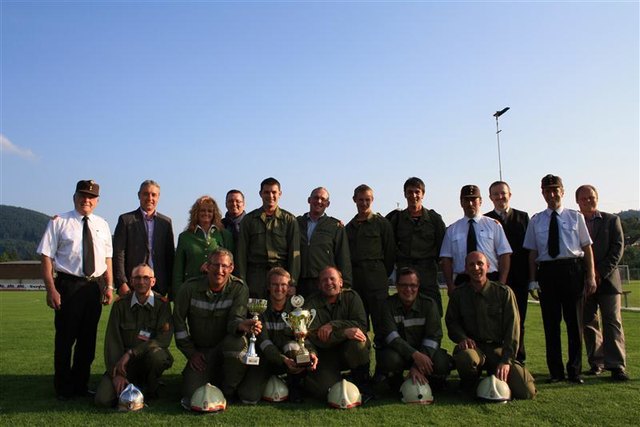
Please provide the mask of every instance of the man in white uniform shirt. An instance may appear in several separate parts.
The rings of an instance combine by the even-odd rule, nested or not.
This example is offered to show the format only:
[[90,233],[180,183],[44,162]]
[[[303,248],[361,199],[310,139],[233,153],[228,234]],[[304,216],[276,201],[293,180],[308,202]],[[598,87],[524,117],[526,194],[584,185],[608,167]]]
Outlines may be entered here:
[[450,294],[456,286],[468,281],[468,277],[465,272],[465,259],[468,253],[475,251],[483,252],[489,262],[490,268],[487,275],[488,279],[506,284],[510,266],[510,258],[512,251],[502,227],[499,222],[480,213],[482,201],[479,188],[475,185],[464,185],[460,193],[460,203],[465,216],[448,227],[445,234],[440,253],[442,271]]
[[582,320],[585,292],[588,297],[595,292],[596,288],[591,240],[584,218],[580,212],[562,207],[562,198],[565,194],[561,177],[549,174],[541,179],[542,194],[547,204],[547,209],[536,214],[531,218],[526,232],[523,246],[530,250],[529,257],[529,289],[535,295],[538,289],[545,334],[546,358],[550,376],[548,384],[565,380],[565,368],[562,361],[561,332],[560,322],[564,317],[568,339],[568,359],[566,366],[568,381],[575,384],[584,384],[580,375],[582,366]]

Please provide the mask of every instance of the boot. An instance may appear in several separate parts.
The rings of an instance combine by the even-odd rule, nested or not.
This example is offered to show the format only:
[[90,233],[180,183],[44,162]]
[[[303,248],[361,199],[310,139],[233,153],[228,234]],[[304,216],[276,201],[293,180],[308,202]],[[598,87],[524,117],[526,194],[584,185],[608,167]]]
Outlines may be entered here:
[[363,404],[375,398],[371,385],[370,377],[369,364],[365,364],[352,369],[351,372],[353,381],[358,388],[360,392]]

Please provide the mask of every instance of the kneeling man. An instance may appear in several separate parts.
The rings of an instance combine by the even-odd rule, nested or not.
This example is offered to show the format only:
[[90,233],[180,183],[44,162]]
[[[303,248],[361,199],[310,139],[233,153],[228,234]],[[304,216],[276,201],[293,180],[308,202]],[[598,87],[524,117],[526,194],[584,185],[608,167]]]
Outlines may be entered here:
[[450,339],[455,343],[454,358],[463,387],[469,387],[475,390],[475,385],[483,369],[503,381],[507,381],[514,399],[529,399],[535,397],[536,391],[533,378],[525,367],[515,360],[518,347],[520,327],[517,305],[513,291],[508,287],[498,282],[488,281],[487,276],[489,262],[483,253],[475,251],[468,254],[465,261],[465,269],[470,281],[452,291],[445,317]]
[[181,286],[175,301],[174,314],[175,336],[177,348],[187,357],[187,364],[183,371],[183,399],[190,399],[196,389],[205,384],[210,383],[220,388],[227,400],[234,400],[236,391],[245,374],[246,366],[240,360],[247,343],[244,333],[260,333],[262,326],[260,320],[246,319],[249,290],[243,281],[231,275],[234,268],[233,256],[229,250],[219,247],[210,254],[207,264],[207,275],[190,279]]
[[315,371],[308,374],[305,383],[307,390],[316,397],[320,399],[326,399],[327,392],[330,387],[342,379],[341,374],[342,370],[350,369],[352,379],[363,395],[363,401],[370,397],[369,386],[370,349],[371,343],[366,333],[367,323],[363,302],[359,295],[353,290],[343,288],[343,281],[340,271],[333,267],[326,267],[319,273],[319,284],[320,292],[312,296],[306,305],[306,309],[316,309],[316,318],[312,323],[309,337],[311,342],[317,350],[320,362]]
[[432,388],[442,388],[450,370],[450,356],[440,346],[443,335],[439,307],[435,300],[419,292],[420,283],[417,271],[406,266],[397,271],[397,294],[389,297],[383,309],[382,337],[384,341],[383,347],[377,350],[377,379],[388,379],[388,383],[393,391],[398,391],[403,380],[403,373],[406,368],[414,383],[424,384],[431,383]]
[[143,392],[146,401],[157,397],[158,381],[163,372],[172,366],[173,358],[168,350],[173,332],[170,306],[167,299],[152,290],[156,282],[153,269],[144,263],[135,267],[130,275],[133,292],[126,295],[114,303],[110,315],[105,338],[105,363],[107,370],[100,382],[96,392],[95,401],[97,405],[106,407],[115,405],[117,398],[125,387],[131,382]]

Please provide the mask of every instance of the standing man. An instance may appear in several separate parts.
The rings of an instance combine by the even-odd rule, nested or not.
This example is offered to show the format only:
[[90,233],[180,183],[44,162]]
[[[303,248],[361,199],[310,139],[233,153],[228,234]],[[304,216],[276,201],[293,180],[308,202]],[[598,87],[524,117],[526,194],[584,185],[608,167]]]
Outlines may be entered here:
[[[95,355],[97,328],[102,309],[101,304],[109,305],[113,297],[112,250],[111,232],[106,221],[93,213],[99,202],[99,185],[92,180],[83,180],[78,182],[73,196],[74,210],[61,214],[50,220],[37,250],[41,257],[42,274],[47,292],[47,303],[55,312],[54,388],[59,400],[67,400],[75,396],[92,395],[88,388],[91,365]],[[54,265],[56,276],[54,280]]]
[[[625,339],[621,314],[621,302],[622,284],[617,266],[623,256],[624,238],[621,223],[618,216],[597,210],[598,194],[596,188],[591,185],[582,185],[576,191],[576,200],[585,219],[590,236],[593,241],[592,245],[597,291],[586,299],[584,314],[584,337],[587,351],[588,361],[591,367],[589,374],[598,375],[605,369],[610,370],[612,379],[626,382],[629,378],[625,368],[626,364]],[[599,328],[602,323],[602,332]],[[600,316],[597,315],[600,308]]]
[[404,184],[404,196],[407,201],[407,209],[401,211],[395,210],[389,213],[386,217],[392,225],[395,240],[396,252],[396,268],[399,270],[406,267],[414,269],[418,272],[421,291],[436,302],[441,317],[443,312],[439,285],[437,279],[438,258],[445,232],[445,225],[440,215],[432,209],[428,209],[423,206],[423,201],[425,194],[425,184],[420,178],[411,177]]
[[[479,188],[475,185],[466,185],[461,188],[460,197],[460,203],[465,216],[448,227],[445,234],[440,254],[443,274],[446,282],[449,294],[453,291],[455,287],[467,281],[469,276],[465,272],[465,259],[467,254],[474,251],[482,252],[487,258],[489,262],[488,276],[490,280],[506,283],[510,267],[510,257],[512,251],[501,225],[494,219],[481,215],[480,210],[482,202]],[[456,276],[454,282],[454,272]]]
[[208,382],[219,387],[227,399],[233,399],[237,388],[245,375],[246,367],[240,360],[240,356],[247,343],[244,334],[253,332],[259,334],[262,328],[261,322],[247,319],[248,288],[242,281],[231,275],[234,268],[232,252],[223,248],[218,248],[210,254],[207,267],[207,275],[187,280],[181,287],[176,298],[174,308],[174,321],[176,345],[186,358],[187,363],[183,371],[183,399],[190,399],[195,390]]
[[345,286],[350,287],[352,279],[351,262],[347,237],[343,223],[335,218],[326,215],[325,211],[330,205],[329,194],[326,188],[318,187],[313,190],[308,200],[310,208],[309,212],[297,218],[300,231],[301,273],[296,292],[306,298],[310,294],[317,291],[319,271],[327,266],[335,266],[342,272]]
[[537,394],[533,378],[525,367],[515,360],[519,336],[519,318],[514,294],[510,288],[502,284],[489,280],[487,276],[490,261],[481,252],[475,251],[466,255],[466,271],[469,277],[469,281],[455,290],[451,295],[445,316],[449,337],[456,345],[454,352],[455,363],[464,388],[468,387],[475,391],[475,385],[483,370],[487,370],[488,374],[493,374],[499,379],[507,382],[515,399],[532,399]]
[[363,395],[363,402],[372,397],[369,391],[370,342],[366,332],[367,321],[363,303],[358,294],[352,290],[343,288],[343,282],[340,272],[334,267],[327,267],[320,272],[320,292],[313,295],[305,305],[305,308],[316,310],[316,316],[310,327],[309,339],[317,350],[319,363],[316,370],[308,374],[305,383],[311,394],[320,399],[325,399],[329,388],[341,379],[341,370],[350,369],[353,381]]
[[269,177],[262,181],[259,194],[262,200],[262,207],[254,210],[246,215],[241,223],[239,243],[237,249],[238,276],[246,281],[251,297],[266,299],[267,292],[266,274],[273,267],[283,267],[291,274],[292,280],[291,285],[295,288],[300,271],[300,239],[298,225],[295,216],[278,206],[279,200],[282,194],[280,183],[274,178]]
[[442,388],[450,371],[450,356],[440,346],[443,335],[440,315],[436,302],[431,298],[418,292],[420,284],[417,270],[406,267],[398,269],[396,282],[397,294],[389,297],[383,309],[383,330],[384,346],[376,349],[376,362],[377,379],[387,379],[391,390],[398,390],[404,379],[404,369],[409,369],[409,377],[417,384],[431,383],[432,388]]
[[160,196],[160,187],[158,183],[152,180],[145,180],[140,186],[138,193],[140,205],[136,210],[120,215],[114,234],[115,283],[121,296],[130,292],[128,273],[133,271],[134,266],[144,263],[148,264],[154,269],[157,281],[155,291],[164,296],[169,293],[173,267],[175,250],[171,219],[157,212],[157,206]]
[[561,177],[549,174],[541,179],[542,194],[547,204],[547,209],[536,214],[532,217],[527,229],[523,246],[529,250],[529,287],[532,292],[540,290],[540,302],[545,336],[547,365],[550,373],[549,383],[559,382],[565,379],[565,368],[562,361],[561,333],[560,322],[564,317],[568,338],[568,358],[566,369],[569,382],[576,384],[584,384],[581,377],[582,357],[582,321],[584,306],[584,295],[589,296],[595,292],[596,288],[591,240],[583,215],[578,211],[562,208],[562,198],[565,194]]
[[[373,213],[372,206],[374,198],[373,191],[369,186],[363,184],[355,188],[353,199],[356,205],[358,213],[346,226],[346,230],[349,241],[353,275],[353,287],[363,299],[367,321],[370,314],[374,332],[378,335],[382,320],[382,308],[388,296],[388,278],[393,270],[395,258],[395,245],[392,227],[388,220],[379,214]],[[376,335],[376,341],[381,338]]]
[[226,207],[227,211],[222,221],[223,226],[232,233],[235,247],[237,247],[239,238],[240,228],[240,223],[246,214],[245,209],[245,200],[244,195],[240,190],[232,189],[227,192],[226,197]]
[[152,291],[156,281],[153,270],[145,263],[134,268],[131,274],[132,292],[116,301],[111,311],[106,331],[104,348],[106,371],[99,384],[95,399],[96,405],[108,407],[116,405],[118,396],[131,381],[144,392],[145,400],[156,399],[160,375],[173,365],[173,358],[168,350],[173,334],[170,304],[167,299]]
[[496,181],[489,187],[490,198],[495,207],[484,215],[498,221],[502,226],[512,251],[507,284],[513,291],[516,297],[520,319],[520,336],[518,352],[516,358],[520,362],[524,363],[526,359],[526,354],[524,342],[525,324],[528,300],[528,257],[529,251],[523,247],[524,238],[529,221],[529,217],[527,213],[510,207],[511,190],[508,184],[503,181]]

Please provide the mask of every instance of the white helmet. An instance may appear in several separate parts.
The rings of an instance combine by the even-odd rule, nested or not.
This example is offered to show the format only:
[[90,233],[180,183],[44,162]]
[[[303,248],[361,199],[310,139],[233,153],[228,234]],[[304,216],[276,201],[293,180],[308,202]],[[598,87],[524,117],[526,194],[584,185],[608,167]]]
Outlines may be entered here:
[[511,391],[507,383],[498,379],[495,375],[491,375],[480,382],[477,388],[477,397],[484,400],[495,402],[506,402],[511,399]]
[[199,412],[211,412],[224,411],[226,408],[226,400],[222,392],[216,387],[208,383],[196,389],[191,398],[190,407],[191,410]]
[[271,402],[281,402],[287,400],[289,396],[289,391],[287,386],[283,380],[276,375],[272,375],[269,379],[266,385],[262,396],[263,400]]
[[144,407],[144,398],[141,392],[134,384],[130,383],[124,389],[121,393],[119,397],[118,404],[118,411],[138,411]]
[[434,400],[431,388],[428,384],[424,384],[414,383],[412,379],[410,378],[404,381],[400,389],[402,396],[401,402],[413,404],[425,404],[423,405],[431,404]]
[[332,386],[329,390],[327,398],[330,406],[334,408],[347,409],[353,408],[361,405],[362,401],[360,392],[356,385],[343,379]]

